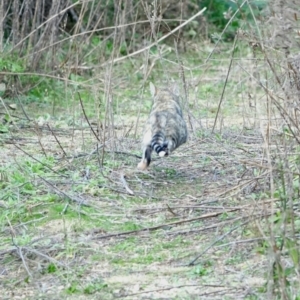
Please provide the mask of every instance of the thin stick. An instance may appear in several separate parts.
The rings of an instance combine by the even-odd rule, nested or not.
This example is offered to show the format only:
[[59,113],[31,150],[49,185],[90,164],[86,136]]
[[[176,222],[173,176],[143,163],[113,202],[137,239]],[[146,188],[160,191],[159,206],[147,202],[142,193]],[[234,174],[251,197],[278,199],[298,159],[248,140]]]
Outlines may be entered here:
[[67,154],[64,150],[61,144],[56,136],[54,132],[50,126],[51,125],[47,124],[48,129],[49,129],[54,137],[60,148],[64,154],[65,158],[67,155]]
[[110,234],[98,237],[93,238],[96,239],[101,239],[119,236],[129,235],[130,234],[142,232],[147,231],[152,231],[171,226],[173,226],[189,222],[191,222],[212,217],[216,217],[222,214],[232,212],[239,210],[240,209],[234,208],[233,209],[225,210],[218,212],[211,213],[207,214],[194,218],[168,223],[163,224],[161,225],[135,230],[124,232]]
[[237,41],[237,37],[238,35],[236,33],[235,37],[233,47],[232,53],[229,66],[228,69],[225,82],[223,88],[220,100],[218,106],[217,112],[215,118],[213,127],[212,132],[213,134],[215,129],[215,128],[218,117],[224,97],[224,95],[227,84],[230,72],[233,61],[234,54]]
[[23,112],[23,113],[29,122],[30,120],[31,122],[31,120],[27,113],[26,112],[24,107],[22,103],[16,90],[17,89],[14,89],[14,93],[16,97],[17,98]]
[[81,1],[78,1],[70,5],[64,9],[60,11],[56,14],[52,16],[49,17],[46,21],[41,24],[34,30],[33,30],[26,36],[15,45],[11,50],[12,53],[18,46],[22,45],[22,44],[25,40],[31,36],[37,31],[45,25],[50,22],[57,17],[63,14],[72,8],[81,3]]
[[184,22],[177,27],[175,28],[167,34],[151,44],[130,54],[126,56],[120,57],[116,59],[112,62],[111,61],[103,63],[100,67],[103,67],[111,63],[116,63],[124,60],[130,57],[132,57],[145,51],[156,45],[167,38],[168,37],[173,34],[180,29],[185,26],[196,18],[204,13],[206,9],[206,7],[200,11],[189,19]]
[[8,223],[10,227],[10,231],[12,243],[15,247],[16,252],[17,252],[21,259],[24,267],[29,277],[32,277],[32,275],[26,263],[26,261],[23,255],[22,251],[22,247],[19,247],[15,242],[14,237],[15,233],[11,224],[10,220],[6,217]]
[[244,225],[245,225],[251,221],[249,220],[248,220],[243,223],[233,228],[221,236],[212,243],[207,247],[187,265],[190,266],[195,265],[195,262],[203,255],[212,247],[218,242],[223,239],[228,235],[237,229]]
[[56,171],[46,164],[41,161],[37,159],[27,152],[20,147],[15,143],[12,143],[17,149],[21,151],[29,157],[35,161],[39,163],[50,170],[50,171],[54,172],[54,173],[64,177],[66,178],[70,178],[69,177],[60,173]]
[[245,0],[234,13],[231,17],[229,21],[227,23],[222,32],[223,33],[221,33],[219,38],[215,44],[214,48],[213,49],[210,53],[206,60],[205,59],[205,64],[206,64],[214,52],[218,45],[221,40],[221,38],[237,14],[241,9],[248,1],[249,0]]
[[26,247],[21,247],[28,252],[34,253],[35,254],[48,260],[49,261],[62,267],[68,268],[68,266],[47,255],[43,253],[32,248]]
[[78,94],[82,110],[86,120],[91,130],[98,141],[100,142],[100,140],[93,128],[91,124],[90,123],[85,111],[81,97],[79,91]]
[[125,178],[124,174],[121,174],[120,177],[122,183],[127,192],[131,195],[134,195],[134,193],[129,187],[125,179]]
[[[148,293],[154,293],[171,290],[174,289],[180,289],[186,287],[196,287],[200,288],[199,284],[186,284],[184,285],[174,286],[162,288],[154,290],[148,290],[135,293],[118,296],[115,298],[125,298],[131,296],[131,297],[137,295]],[[197,294],[198,298],[200,296],[205,296],[218,293],[221,292],[233,290],[235,288],[231,288],[220,285],[204,285],[201,287],[216,287],[223,288],[220,290],[215,290],[207,292],[207,291],[204,292],[200,294]],[[202,289],[205,290],[205,289],[206,288]]]
[[[59,195],[61,196],[62,195],[73,202],[74,202],[80,205],[87,206],[87,207],[90,206],[89,204],[82,199],[76,199],[76,197],[73,197],[69,195],[63,191],[58,188],[50,182],[44,178],[39,175],[36,176],[41,179],[43,181],[50,187]],[[66,209],[67,209],[67,207],[66,205],[63,211],[64,213]]]
[[[136,25],[134,26],[141,24],[149,23],[149,20],[140,20],[142,21],[137,21],[124,24],[120,24],[115,26],[111,26],[98,28],[96,29],[88,30],[84,32],[77,33],[60,40],[52,43],[48,43],[47,46],[44,47],[35,51],[33,54],[36,54],[40,52],[44,51],[61,43],[71,40],[73,40],[78,37],[89,34],[90,34],[91,37],[93,34],[105,31],[114,30],[117,28],[123,29],[122,28],[131,26]],[[161,21],[166,22],[182,22],[182,19],[178,19],[174,18],[176,19],[161,19]],[[32,54],[24,55],[24,59],[25,58]],[[86,69],[90,67],[82,67],[84,66],[80,67]],[[109,37],[113,36],[113,34],[112,33]]]

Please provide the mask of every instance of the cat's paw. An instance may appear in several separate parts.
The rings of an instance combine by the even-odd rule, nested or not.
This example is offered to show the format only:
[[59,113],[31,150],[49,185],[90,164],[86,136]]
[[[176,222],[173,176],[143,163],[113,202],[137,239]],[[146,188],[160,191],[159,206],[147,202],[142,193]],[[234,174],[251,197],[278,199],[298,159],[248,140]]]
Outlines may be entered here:
[[143,161],[141,161],[137,166],[138,169],[141,170],[145,170],[147,167],[147,163]]

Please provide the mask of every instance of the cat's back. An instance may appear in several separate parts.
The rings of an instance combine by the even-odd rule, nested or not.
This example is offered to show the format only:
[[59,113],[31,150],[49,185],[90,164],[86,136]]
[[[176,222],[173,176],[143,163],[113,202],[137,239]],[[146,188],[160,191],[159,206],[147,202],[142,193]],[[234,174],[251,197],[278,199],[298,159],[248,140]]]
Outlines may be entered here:
[[157,88],[154,95],[153,100],[154,101],[152,109],[152,113],[155,112],[164,112],[174,113],[178,114],[182,116],[182,112],[180,104],[179,96],[175,94],[172,90],[167,88],[161,89]]
[[187,127],[182,112],[179,95],[178,95],[169,89],[161,89],[157,88],[150,82],[150,89],[153,99],[153,106],[144,130],[142,144],[143,154],[141,162],[138,165],[138,169],[145,170],[149,165],[151,161],[151,154],[153,150],[161,157],[167,156],[182,144],[187,141]]
[[173,88],[156,88],[153,92],[151,90],[154,101],[151,113],[150,113],[148,126],[149,125],[152,131],[156,131],[158,129],[164,129],[165,135],[169,138],[173,139],[177,141],[177,146],[187,141],[187,128],[185,120],[184,120],[180,102],[179,92]]

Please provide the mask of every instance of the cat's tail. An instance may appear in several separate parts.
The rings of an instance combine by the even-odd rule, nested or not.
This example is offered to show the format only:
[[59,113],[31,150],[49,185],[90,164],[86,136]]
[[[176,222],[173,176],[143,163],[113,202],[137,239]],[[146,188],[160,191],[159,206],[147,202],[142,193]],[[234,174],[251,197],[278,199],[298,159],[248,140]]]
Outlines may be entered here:
[[152,149],[150,145],[145,148],[144,148],[143,152],[143,156],[141,162],[137,165],[138,169],[143,170],[144,170],[149,166],[151,161],[151,157]]
[[138,165],[137,167],[141,170],[145,170],[150,164],[151,160],[151,154],[153,150],[161,157],[169,155],[168,154],[168,142],[166,141],[164,133],[160,131],[159,131],[152,137],[151,142],[151,144],[147,146],[143,149],[143,156],[141,161]]
[[153,137],[152,136],[151,145],[152,149],[161,157],[169,155],[168,154],[168,141],[167,143],[164,133],[161,131],[157,131],[159,132],[155,133]]

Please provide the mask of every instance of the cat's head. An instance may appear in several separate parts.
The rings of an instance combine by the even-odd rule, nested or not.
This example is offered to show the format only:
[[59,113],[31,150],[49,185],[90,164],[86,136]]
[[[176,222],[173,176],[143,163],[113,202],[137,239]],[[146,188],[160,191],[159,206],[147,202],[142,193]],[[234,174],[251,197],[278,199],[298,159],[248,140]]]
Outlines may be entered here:
[[168,92],[174,95],[176,99],[174,100],[178,101],[178,96],[179,98],[180,93],[178,85],[174,82],[173,83],[169,83],[166,88],[157,88],[151,81],[150,84],[150,91],[151,95],[155,100],[155,98],[158,94]]

